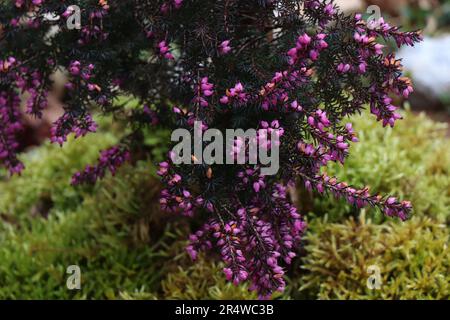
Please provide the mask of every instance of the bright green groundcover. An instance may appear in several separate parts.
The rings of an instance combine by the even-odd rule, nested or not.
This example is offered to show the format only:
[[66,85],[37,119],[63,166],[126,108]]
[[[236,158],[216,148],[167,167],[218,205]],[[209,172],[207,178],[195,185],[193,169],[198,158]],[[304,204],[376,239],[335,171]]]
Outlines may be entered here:
[[[0,299],[253,299],[257,297],[243,285],[236,287],[226,282],[221,271],[222,267],[214,255],[200,257],[198,262],[192,263],[185,253],[185,241],[191,227],[188,220],[160,212],[158,204],[159,183],[155,177],[153,160],[141,161],[134,166],[124,166],[115,177],[109,176],[95,187],[74,188],[69,185],[71,175],[85,165],[96,161],[99,150],[114,144],[119,138],[103,131],[79,140],[72,140],[63,148],[46,144],[24,155],[26,170],[20,177],[8,178],[4,172],[0,174]],[[309,228],[301,251],[301,256],[288,271],[288,285],[285,294],[273,297],[280,299],[337,299],[341,298],[450,299],[450,261],[449,242],[450,198],[450,151],[445,127],[406,111],[405,118],[395,129],[384,129],[370,117],[357,117],[353,119],[361,141],[353,146],[346,167],[336,166],[328,169],[329,173],[360,186],[368,185],[374,190],[412,200],[415,209],[413,218],[405,223],[386,219],[374,210],[360,211],[334,198],[321,198],[299,191],[299,207],[308,219]],[[77,264],[81,270],[81,290],[68,290],[66,268]],[[380,269],[381,284],[379,291],[367,288],[370,265]]]

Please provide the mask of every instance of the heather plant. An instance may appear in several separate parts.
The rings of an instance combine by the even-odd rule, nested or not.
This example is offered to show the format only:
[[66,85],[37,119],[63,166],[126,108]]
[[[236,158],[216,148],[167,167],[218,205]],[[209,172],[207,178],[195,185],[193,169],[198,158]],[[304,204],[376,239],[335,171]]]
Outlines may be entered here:
[[83,140],[72,140],[62,149],[55,145],[47,143],[20,156],[27,169],[21,174],[8,179],[6,175],[0,180],[2,184],[0,196],[0,213],[21,220],[37,216],[46,217],[51,209],[62,210],[73,210],[80,205],[84,189],[66,188],[70,182],[70,173],[88,163],[95,162],[101,150],[117,143],[117,138],[109,132],[87,137]]
[[[249,129],[276,128],[280,139],[280,170],[276,175],[263,176],[263,165],[204,165],[192,156],[193,165],[175,165],[173,151],[157,170],[165,187],[161,194],[160,204],[164,210],[195,218],[200,229],[189,237],[188,253],[195,261],[199,250],[216,248],[221,253],[226,278],[236,284],[247,280],[260,297],[269,297],[275,291],[283,291],[285,267],[295,256],[306,225],[289,198],[288,190],[298,181],[319,194],[331,193],[358,207],[373,206],[379,208],[388,216],[405,220],[410,216],[411,204],[393,197],[369,193],[369,188],[359,189],[323,173],[321,169],[332,162],[344,164],[351,144],[358,141],[355,130],[346,118],[369,106],[371,112],[383,126],[393,126],[401,117],[393,103],[392,94],[407,98],[413,90],[410,80],[401,75],[402,64],[384,44],[392,40],[397,46],[412,45],[421,39],[419,32],[403,32],[380,19],[375,27],[367,25],[360,15],[345,16],[332,1],[304,0],[200,1],[189,0],[161,1],[71,1],[81,9],[81,30],[69,28],[66,21],[72,16],[65,1],[47,0],[14,0],[0,4],[0,157],[2,165],[13,174],[22,173],[24,166],[17,154],[22,111],[40,118],[47,107],[46,98],[51,87],[50,74],[63,69],[70,80],[66,83],[65,114],[53,124],[51,142],[63,146],[70,135],[78,139],[96,131],[98,126],[93,117],[94,113],[110,115],[127,129],[117,144],[101,152],[98,162],[73,175],[72,185],[93,184],[131,159],[139,159],[148,153],[142,133],[150,128],[186,129],[193,133],[194,121],[201,121],[206,129]],[[140,101],[137,108],[120,107],[114,102],[124,94]],[[26,93],[26,110],[20,108],[20,95]]]

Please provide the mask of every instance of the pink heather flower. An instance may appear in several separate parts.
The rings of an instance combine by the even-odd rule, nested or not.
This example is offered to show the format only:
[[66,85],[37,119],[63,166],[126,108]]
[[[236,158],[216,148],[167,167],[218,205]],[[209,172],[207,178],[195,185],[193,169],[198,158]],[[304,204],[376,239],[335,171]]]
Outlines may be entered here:
[[380,44],[376,44],[374,47],[375,53],[378,55],[382,55],[383,53],[383,51],[384,45]]
[[349,64],[340,63],[337,68],[337,72],[338,71],[342,73],[348,73],[346,72],[350,71],[351,67]]
[[72,7],[68,7],[64,12],[62,15],[64,18],[68,18],[70,16],[74,13],[74,8]]
[[196,95],[194,99],[194,101],[198,103],[200,106],[205,107],[209,106],[209,102],[208,102],[207,98],[212,96],[214,93],[214,86],[211,82],[210,84],[208,77],[203,77],[200,82],[200,84],[196,86]]
[[311,41],[311,37],[306,34],[306,33],[304,34],[298,38],[298,43],[302,45],[308,45]]
[[240,83],[240,82],[236,84],[234,88],[235,92],[238,93],[242,92],[244,89],[242,83]]
[[310,52],[310,56],[311,60],[316,61],[318,58],[319,54],[317,50],[311,50]]
[[355,32],[354,36],[354,40],[357,42],[365,45],[369,43],[369,37],[366,35],[362,35],[357,32]]
[[337,144],[337,146],[338,148],[343,150],[347,150],[349,146],[347,143],[345,143],[341,142]]
[[324,9],[325,14],[329,15],[330,16],[334,14],[335,12],[335,11],[332,4],[331,3],[327,5],[326,5]]
[[299,104],[297,101],[298,100],[294,100],[290,105],[290,107],[294,110],[298,112],[301,112],[303,109]]
[[291,48],[288,52],[287,54],[292,58],[294,58],[298,55],[297,54],[298,49],[295,47],[293,48]]
[[324,49],[328,48],[328,43],[324,40],[326,37],[326,35],[324,34],[319,34],[315,37],[320,41],[318,43],[319,49]]
[[171,9],[172,8],[177,10],[181,8],[182,6],[183,0],[167,0],[166,2],[162,4],[160,8],[160,12],[164,14],[164,15],[168,14]]
[[186,249],[189,255],[194,262],[196,260],[198,255],[197,250],[196,252],[193,248],[193,246],[190,246],[186,247]]
[[184,0],[174,0],[174,5],[176,9],[177,9],[181,8],[183,1]]
[[230,281],[232,280],[233,274],[232,270],[229,268],[224,268],[223,271],[227,280]]
[[366,72],[367,64],[368,63],[362,62],[361,62],[358,67],[359,72],[362,74]]
[[412,86],[408,86],[407,88],[403,90],[402,94],[405,99],[407,99],[412,92],[414,92],[414,90]]
[[229,102],[229,98],[226,96],[224,96],[220,99],[220,103],[224,104],[228,104]]
[[225,55],[229,53],[232,49],[230,45],[230,40],[224,40],[219,46],[219,50],[220,54]]
[[163,3],[160,8],[161,13],[166,14],[168,13],[170,9],[170,5],[167,3]]
[[167,59],[170,60],[174,60],[174,56],[173,55],[170,51],[170,48],[166,41],[160,41],[158,45],[160,55],[161,55]]
[[69,72],[73,75],[79,75],[80,73],[80,67],[81,63],[78,61],[75,61],[71,62],[69,69]]
[[158,45],[159,49],[161,54],[164,54],[169,51],[169,47],[167,45],[165,41],[161,41]]
[[12,20],[11,18],[10,25],[13,27],[17,27],[19,24],[19,19],[13,18]]

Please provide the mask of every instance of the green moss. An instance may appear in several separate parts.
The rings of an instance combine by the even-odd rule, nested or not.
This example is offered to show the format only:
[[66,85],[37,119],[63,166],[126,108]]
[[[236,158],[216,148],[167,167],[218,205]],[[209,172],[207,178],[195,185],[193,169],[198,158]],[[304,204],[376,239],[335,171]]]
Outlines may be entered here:
[[169,273],[167,277],[162,281],[164,299],[189,300],[254,300],[258,298],[254,292],[249,292],[247,285],[243,285],[235,286],[226,280],[222,271],[224,265],[203,259],[197,262],[186,269],[180,266],[176,272]]
[[0,213],[13,219],[24,218],[36,216],[47,216],[49,209],[66,210],[76,208],[81,202],[81,193],[70,186],[71,176],[86,165],[97,162],[99,151],[116,143],[117,139],[108,134],[94,134],[81,139],[72,139],[62,148],[57,145],[47,143],[23,155],[22,159],[26,167],[21,176],[0,179]]
[[[0,221],[0,298],[9,299],[90,299],[121,298],[121,292],[158,291],[166,270],[162,267],[170,258],[166,252],[168,246],[177,239],[186,235],[174,234],[175,230],[182,230],[181,226],[176,227],[177,221],[160,212],[157,199],[160,190],[158,181],[153,177],[151,163],[138,162],[135,167],[126,166],[121,169],[116,177],[109,176],[95,187],[74,188],[69,185],[70,174],[98,157],[98,150],[115,140],[110,137],[98,136],[94,141],[89,138],[71,142],[62,150],[47,145],[37,150],[36,154],[28,159],[29,172],[2,183],[1,207],[7,210]],[[69,291],[66,286],[66,267],[77,264],[81,269],[82,289],[78,291]],[[45,192],[54,204],[48,207],[45,215],[33,215],[34,201],[39,201]],[[71,202],[65,197],[73,197]]]
[[250,300],[257,299],[257,295],[253,292],[249,292],[247,284],[241,284],[236,286],[228,282],[223,274],[223,264],[213,257],[201,253],[196,261],[192,262],[185,249],[187,244],[186,241],[179,240],[169,247],[166,252],[170,259],[164,266],[165,276],[161,278],[161,282],[160,291],[151,293],[146,291],[124,292],[120,293],[123,299],[157,299],[180,300]]
[[[381,225],[373,223],[362,214],[358,221],[352,218],[340,224],[328,222],[326,218],[317,220],[313,222],[307,234],[307,253],[302,265],[306,272],[299,280],[301,291],[307,291],[311,297],[322,299],[450,299],[450,266],[449,231],[446,225],[434,221],[430,218],[422,217],[415,217],[411,220],[404,223],[389,222]],[[380,290],[372,290],[367,287],[367,280],[371,274],[368,269],[371,265],[380,267],[382,283]]]

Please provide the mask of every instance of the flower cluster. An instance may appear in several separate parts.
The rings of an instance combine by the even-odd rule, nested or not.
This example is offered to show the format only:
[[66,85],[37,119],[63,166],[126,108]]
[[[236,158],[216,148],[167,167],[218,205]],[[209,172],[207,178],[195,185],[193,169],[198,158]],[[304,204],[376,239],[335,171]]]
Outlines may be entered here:
[[165,41],[164,40],[158,43],[158,51],[160,55],[169,60],[173,60],[174,58],[173,54],[170,52],[170,48],[169,44]]
[[183,3],[183,0],[169,0],[171,1],[167,1],[162,4],[160,10],[163,14],[168,14],[171,9],[176,9],[174,10],[180,9]]
[[15,5],[17,8],[21,8],[24,7],[27,3],[31,5],[38,6],[42,5],[44,1],[45,0],[33,0],[29,1],[25,0],[15,0]]
[[17,151],[19,147],[17,136],[22,129],[22,125],[20,107],[21,100],[19,95],[12,87],[7,85],[5,86],[1,83],[14,83],[17,79],[17,74],[15,71],[18,65],[18,60],[14,57],[11,56],[4,59],[0,59],[0,164],[7,168],[11,174],[16,174],[21,172],[24,167],[17,157]]
[[220,100],[221,105],[222,104],[228,104],[233,103],[236,105],[240,105],[244,104],[248,101],[248,97],[246,93],[244,91],[244,87],[241,82],[237,82],[234,87],[226,90],[226,95],[222,96]]
[[221,55],[225,55],[229,53],[232,49],[231,45],[230,44],[231,41],[230,40],[226,40],[222,42],[221,42],[219,46],[219,52]]
[[[96,132],[97,128],[97,125],[90,114],[84,110],[81,110],[74,112],[68,109],[65,114],[58,119],[53,125],[51,129],[51,143],[57,143],[62,146],[64,142],[66,142],[69,134],[74,133],[76,138],[84,136],[90,132]],[[92,98],[96,93],[101,92],[101,87],[91,81],[93,76],[94,65],[92,64],[83,65],[80,61],[75,60],[70,62],[68,69],[69,74],[73,77],[64,85],[69,94],[79,94],[81,90],[87,92],[88,98]],[[81,100],[76,97],[77,102],[86,103]],[[99,104],[101,104],[98,99]]]
[[[194,213],[194,209],[204,205],[204,199],[200,196],[194,198],[189,191],[182,186],[184,182],[181,174],[175,173],[168,162],[162,162],[158,171],[157,174],[162,177],[163,181],[167,184],[167,189],[162,190],[160,202],[162,208],[167,211],[175,213],[180,213],[186,216],[192,217]],[[212,211],[211,207],[208,208]]]
[[[273,290],[284,291],[285,283],[283,277],[285,270],[280,264],[280,260],[289,265],[296,254],[296,250],[301,240],[301,236],[306,227],[295,207],[287,201],[286,186],[276,183],[271,191],[272,199],[271,208],[263,208],[259,199],[255,198],[251,207],[238,209],[234,212],[228,212],[234,218],[225,222],[222,217],[212,218],[198,231],[190,237],[190,243],[187,249],[191,257],[195,260],[199,250],[210,249],[215,244],[219,249],[226,266],[223,271],[227,279],[237,284],[250,278],[252,284],[249,290],[257,290],[262,298],[269,298]],[[272,223],[273,219],[279,220],[279,224],[275,229]],[[225,211],[229,210],[224,206]]]
[[92,10],[89,14],[89,23],[88,23],[81,27],[80,37],[78,40],[78,45],[87,45],[94,42],[104,42],[108,37],[110,33],[104,30],[103,23],[106,15],[108,14],[109,6],[105,0],[99,0],[99,8]]
[[17,159],[16,152],[19,144],[16,139],[16,135],[23,128],[20,119],[20,98],[16,93],[9,91],[0,91],[0,162],[9,170],[11,174],[20,173],[24,167],[22,163]]
[[156,112],[148,107],[148,105],[144,105],[143,110],[141,114],[138,116],[144,119],[145,123],[149,124],[153,126],[157,125],[159,122],[158,116]]
[[202,78],[200,83],[197,87],[197,91],[198,93],[195,99],[195,102],[199,104],[201,107],[205,107],[209,106],[209,104],[207,100],[207,98],[213,95],[214,91],[214,85],[208,81],[208,77],[203,77],[205,78]]
[[29,96],[26,105],[27,109],[26,112],[39,118],[42,117],[43,111],[47,108],[48,89],[44,88],[45,82],[43,79],[43,75],[37,70],[32,71],[32,72],[25,67],[21,67],[19,71],[16,76],[16,82],[17,86],[23,93],[27,93]]
[[270,150],[272,147],[272,136],[275,136],[275,143],[278,148],[280,145],[280,140],[284,133],[284,128],[280,127],[280,124],[278,120],[274,120],[270,123],[266,121],[260,121],[260,128],[257,135],[258,145],[264,150]]
[[[93,64],[89,64],[85,66],[81,64],[81,62],[76,60],[75,61],[71,61],[71,62],[68,69],[69,73],[76,78],[80,78],[81,80],[88,81],[90,80],[92,76],[92,72],[95,68]],[[67,82],[66,87],[70,89],[74,87],[72,82]]]
[[294,65],[300,60],[302,60],[308,57],[312,60],[317,61],[320,51],[321,51],[329,46],[325,40],[326,35],[322,33],[316,35],[314,40],[306,33],[300,36],[299,36],[297,40],[296,47],[291,48],[288,52],[289,60],[289,64]]
[[91,115],[87,114],[81,116],[70,113],[66,113],[56,121],[53,125],[51,129],[51,142],[59,144],[61,146],[66,142],[69,134],[74,133],[76,138],[84,136],[90,132],[96,132],[97,128],[97,124],[93,120]]
[[384,212],[386,216],[393,217],[397,217],[404,221],[408,218],[412,207],[411,203],[408,201],[400,201],[394,197],[389,197],[378,195],[370,195],[368,187],[361,189],[357,189],[344,182],[340,182],[334,177],[330,177],[325,174],[313,178],[305,177],[305,187],[309,190],[315,189],[317,192],[322,194],[328,189],[334,196],[345,199],[349,203],[359,208],[365,207],[369,205],[379,207]]
[[84,171],[75,173],[72,178],[72,185],[89,184],[95,184],[98,180],[103,178],[108,170],[114,175],[119,167],[123,165],[126,162],[130,160],[130,154],[127,148],[119,146],[115,146],[101,152],[98,162],[95,166],[87,165]]

